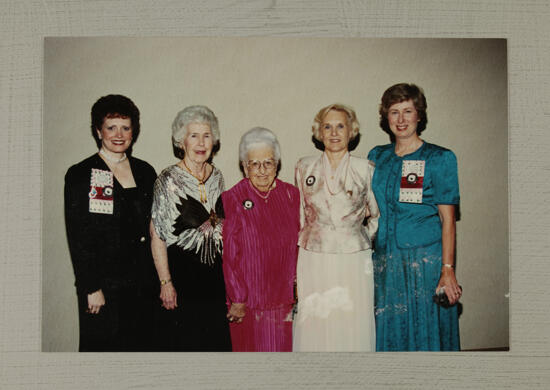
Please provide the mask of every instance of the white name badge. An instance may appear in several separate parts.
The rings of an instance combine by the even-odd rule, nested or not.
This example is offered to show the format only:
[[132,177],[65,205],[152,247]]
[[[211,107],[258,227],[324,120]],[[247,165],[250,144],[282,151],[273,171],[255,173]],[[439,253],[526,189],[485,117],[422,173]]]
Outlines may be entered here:
[[402,164],[402,174],[400,187],[399,200],[400,202],[411,203],[422,203],[423,186],[423,182],[425,166],[425,160],[404,160]]
[[113,185],[114,181],[112,172],[93,168],[91,172],[89,200],[89,212],[94,213],[109,214],[113,214],[114,203],[113,192]]

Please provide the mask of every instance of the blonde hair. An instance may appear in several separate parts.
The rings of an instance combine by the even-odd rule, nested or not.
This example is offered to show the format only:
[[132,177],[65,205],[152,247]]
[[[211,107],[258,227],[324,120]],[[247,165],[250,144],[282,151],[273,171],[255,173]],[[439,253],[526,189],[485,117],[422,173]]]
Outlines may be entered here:
[[325,117],[329,111],[333,110],[345,113],[347,117],[347,124],[351,131],[350,142],[358,136],[359,132],[359,123],[355,111],[350,107],[343,104],[335,103],[322,108],[316,115],[312,126],[312,130],[314,138],[321,142],[321,138],[320,129],[322,124]]

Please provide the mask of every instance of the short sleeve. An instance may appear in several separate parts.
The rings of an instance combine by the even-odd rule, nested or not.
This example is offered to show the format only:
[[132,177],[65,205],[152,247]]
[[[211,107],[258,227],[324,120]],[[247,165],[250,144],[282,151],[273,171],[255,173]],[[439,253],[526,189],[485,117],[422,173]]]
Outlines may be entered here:
[[437,164],[434,168],[434,175],[433,179],[434,187],[434,204],[459,204],[460,200],[457,166],[457,160],[455,154],[449,150],[444,150],[437,160],[434,162]]
[[220,175],[219,184],[219,192],[220,194],[224,192],[225,190],[225,183],[223,175],[222,176],[220,172],[219,177]]
[[172,232],[172,227],[178,215],[177,210],[173,205],[175,193],[174,188],[175,185],[167,171],[165,169],[156,180],[154,185],[153,200],[151,214],[154,227],[157,234],[162,240],[170,244],[176,240],[176,238]]
[[375,167],[377,160],[379,152],[379,148],[378,146],[374,148],[370,150],[370,151],[368,154],[367,159],[374,164]]

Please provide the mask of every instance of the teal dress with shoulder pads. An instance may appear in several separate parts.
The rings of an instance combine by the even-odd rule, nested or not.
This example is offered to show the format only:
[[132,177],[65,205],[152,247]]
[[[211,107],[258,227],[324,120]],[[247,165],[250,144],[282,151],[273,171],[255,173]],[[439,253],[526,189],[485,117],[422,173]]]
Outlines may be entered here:
[[[395,144],[377,146],[370,151],[368,159],[375,163],[372,187],[380,212],[379,225],[373,256],[375,291],[375,308],[377,351],[451,351],[460,349],[457,306],[443,308],[435,304],[432,298],[441,275],[442,253],[441,223],[437,205],[458,205],[460,201],[456,158],[453,152],[442,147],[424,142],[415,152],[401,157],[394,153]],[[400,190],[406,191],[415,188],[416,196],[415,203],[400,201]],[[409,175],[402,169],[413,164],[423,166],[423,175]]]

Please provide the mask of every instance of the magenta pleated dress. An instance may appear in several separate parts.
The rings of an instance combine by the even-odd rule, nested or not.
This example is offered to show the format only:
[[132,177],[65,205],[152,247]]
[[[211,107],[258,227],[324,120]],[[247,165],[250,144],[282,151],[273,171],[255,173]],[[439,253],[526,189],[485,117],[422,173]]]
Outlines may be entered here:
[[294,283],[296,275],[297,247],[299,227],[299,192],[295,186],[276,179],[276,187],[269,193],[259,193],[252,186],[248,179],[243,179],[232,188],[222,194],[225,216],[223,231],[223,266],[228,303],[246,303],[246,315],[241,323],[231,323],[230,328],[233,351],[292,351],[292,313],[294,302]]

